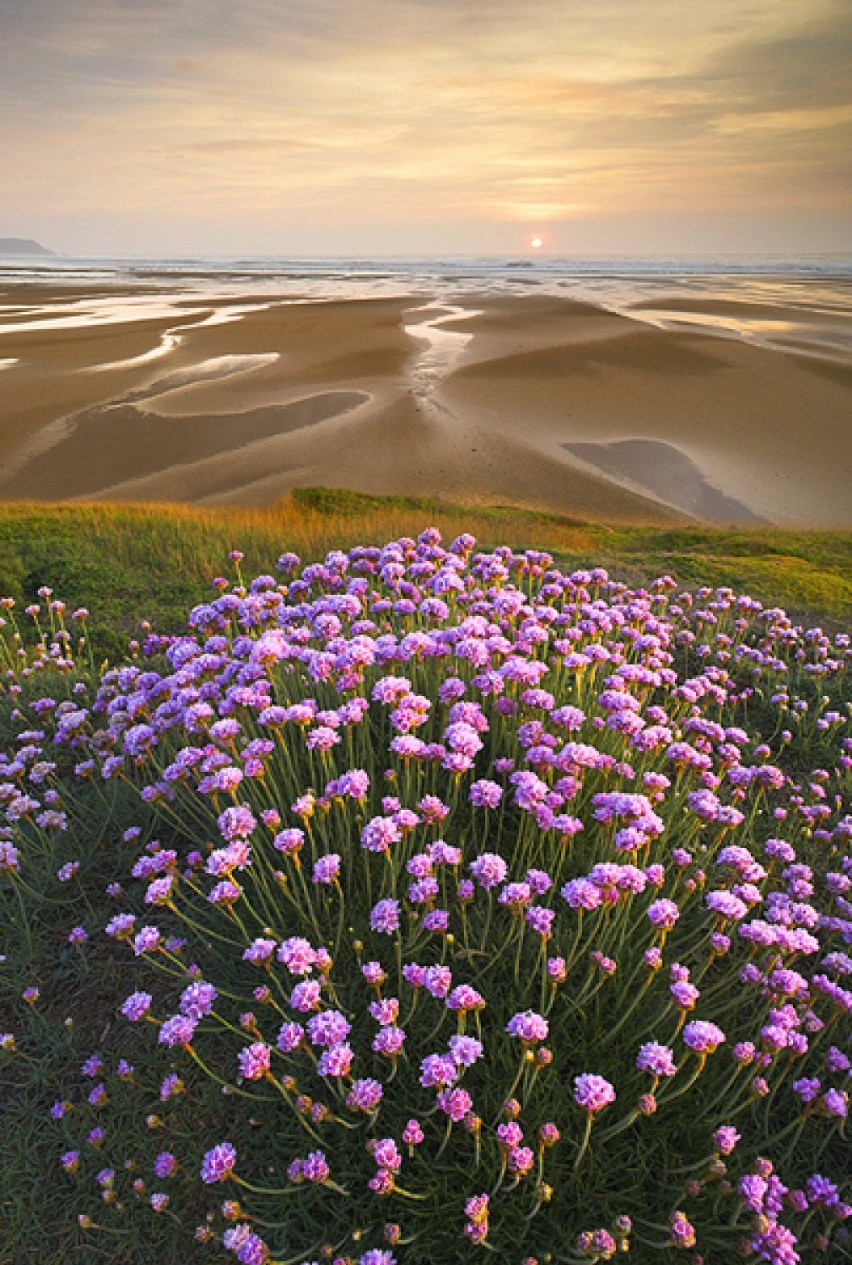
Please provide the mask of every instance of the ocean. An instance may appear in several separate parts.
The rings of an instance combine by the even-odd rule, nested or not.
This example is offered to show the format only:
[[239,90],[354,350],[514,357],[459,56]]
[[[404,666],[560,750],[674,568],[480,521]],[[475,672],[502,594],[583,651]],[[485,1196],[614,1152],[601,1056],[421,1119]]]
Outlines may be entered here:
[[157,290],[195,295],[271,295],[300,300],[412,296],[451,304],[471,295],[486,297],[530,295],[559,296],[631,315],[659,327],[694,328],[782,349],[790,345],[827,359],[852,360],[852,255],[734,255],[722,257],[638,257],[620,256],[585,258],[529,257],[291,258],[285,257],[97,258],[57,257],[0,260],[0,281],[96,286],[125,292]]

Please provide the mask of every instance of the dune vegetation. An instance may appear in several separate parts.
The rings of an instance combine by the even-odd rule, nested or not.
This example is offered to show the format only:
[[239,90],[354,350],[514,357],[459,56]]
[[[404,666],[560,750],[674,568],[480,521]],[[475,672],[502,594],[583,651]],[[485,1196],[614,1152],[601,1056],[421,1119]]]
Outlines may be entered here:
[[204,600],[230,549],[242,550],[248,574],[270,569],[285,545],[309,562],[364,540],[381,541],[419,533],[426,522],[436,525],[447,538],[469,530],[484,548],[506,543],[519,550],[534,542],[567,568],[602,565],[627,583],[642,584],[667,571],[685,585],[730,585],[806,618],[835,626],[852,612],[852,532],[696,528],[692,529],[589,525],[548,513],[507,506],[465,506],[424,498],[370,496],[341,489],[305,488],[268,508],[203,508],[178,505],[0,504],[0,591],[26,604],[43,584],[53,588],[69,604],[91,608],[89,633],[98,655],[123,653],[129,638],[140,636],[140,621],[149,620],[162,631],[178,631],[190,606]]
[[852,957],[849,654],[849,539],[835,534],[602,529],[525,511],[370,498],[317,489],[267,511],[5,506],[0,513],[0,589],[4,589],[0,859],[0,1130],[0,1261],[2,1265],[235,1261],[245,1265],[421,1265],[495,1259],[510,1265],[680,1259],[695,1265],[852,1259],[848,1126]]

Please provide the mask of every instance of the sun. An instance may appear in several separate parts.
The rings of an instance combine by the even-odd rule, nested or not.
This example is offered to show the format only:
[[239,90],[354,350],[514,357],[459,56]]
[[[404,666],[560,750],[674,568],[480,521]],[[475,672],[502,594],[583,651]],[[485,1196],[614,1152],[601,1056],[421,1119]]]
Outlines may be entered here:
[[541,249],[543,245],[543,238],[537,235],[530,238],[530,245],[532,249],[537,250]]

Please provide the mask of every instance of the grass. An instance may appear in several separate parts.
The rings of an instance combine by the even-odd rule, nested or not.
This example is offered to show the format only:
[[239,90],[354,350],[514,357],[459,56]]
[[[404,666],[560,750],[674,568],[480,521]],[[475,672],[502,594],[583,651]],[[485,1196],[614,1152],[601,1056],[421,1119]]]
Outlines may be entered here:
[[429,523],[438,526],[447,538],[470,531],[485,548],[502,542],[518,548],[532,546],[550,551],[563,566],[601,565],[630,584],[641,584],[666,571],[685,584],[727,585],[748,590],[756,597],[836,627],[852,610],[852,532],[678,529],[583,524],[559,515],[507,506],[465,506],[424,498],[371,496],[339,489],[305,488],[269,508],[200,508],[171,505],[152,506],[11,504],[0,506],[0,593],[15,597],[19,604],[33,600],[39,586],[48,585],[68,603],[92,608],[91,633],[98,655],[121,655],[129,637],[138,636],[141,616],[163,631],[176,631],[190,606],[209,597],[211,579],[222,571],[228,551],[237,547],[245,553],[247,574],[271,571],[280,552],[290,548],[309,561],[362,540],[384,540],[418,533]]

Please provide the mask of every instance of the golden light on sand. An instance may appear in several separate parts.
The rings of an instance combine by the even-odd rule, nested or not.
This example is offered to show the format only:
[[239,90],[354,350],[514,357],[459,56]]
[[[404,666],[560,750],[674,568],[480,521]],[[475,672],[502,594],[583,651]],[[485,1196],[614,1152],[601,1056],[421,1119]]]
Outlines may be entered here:
[[533,236],[530,240],[530,245],[532,249],[537,250],[542,248],[543,244],[543,239],[539,236]]

